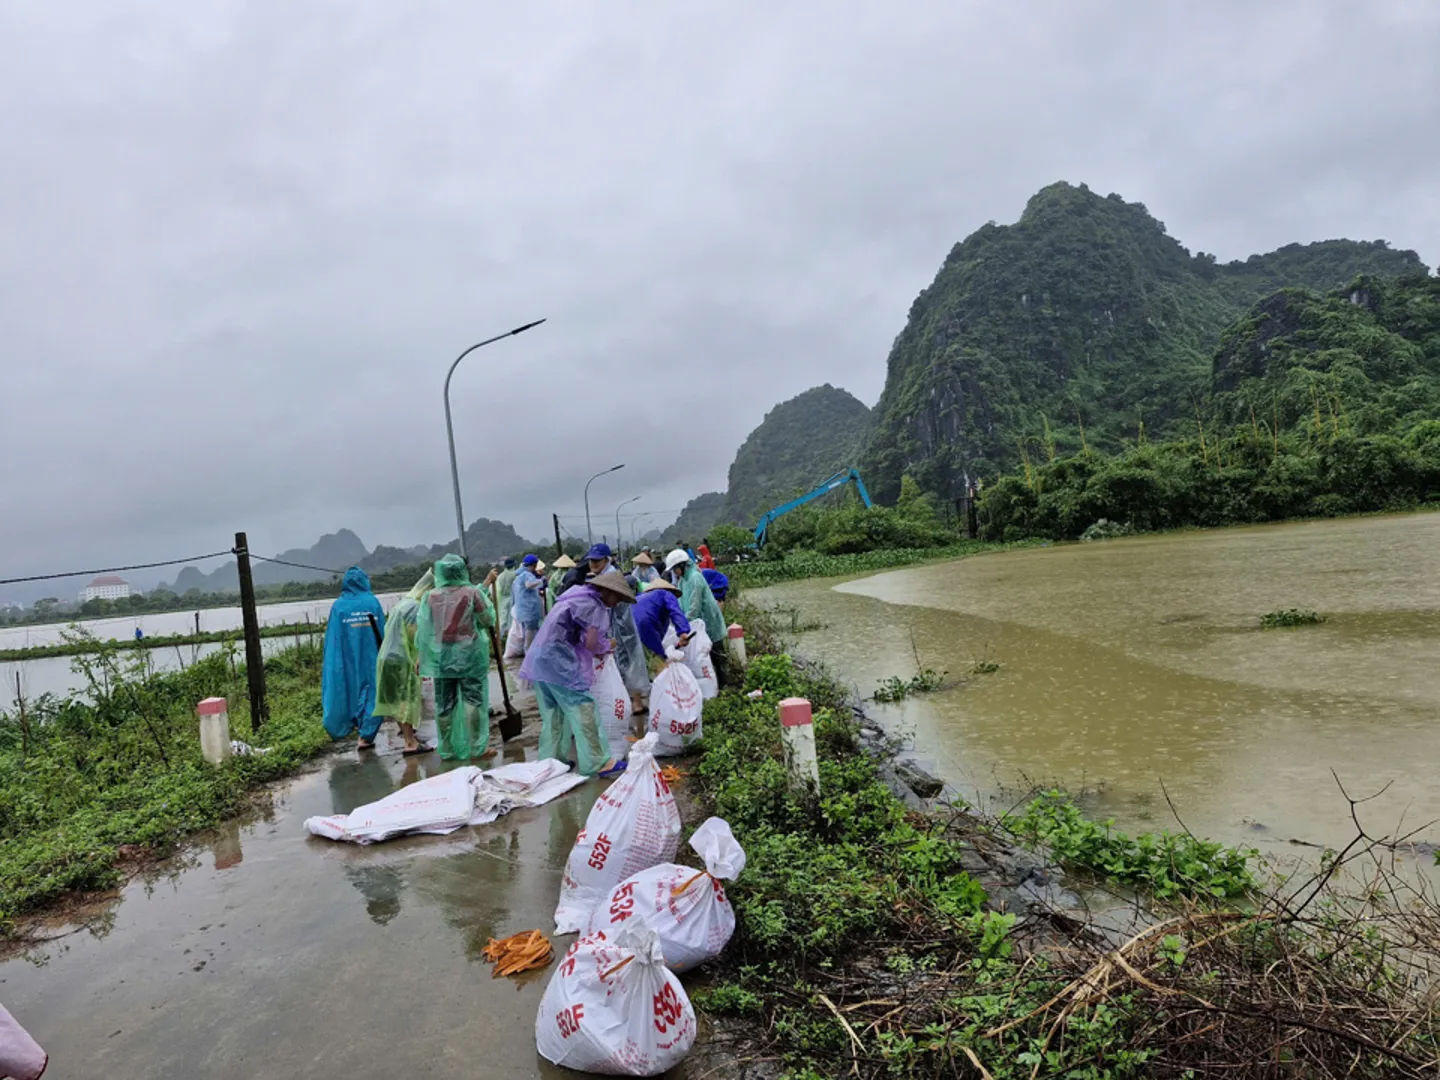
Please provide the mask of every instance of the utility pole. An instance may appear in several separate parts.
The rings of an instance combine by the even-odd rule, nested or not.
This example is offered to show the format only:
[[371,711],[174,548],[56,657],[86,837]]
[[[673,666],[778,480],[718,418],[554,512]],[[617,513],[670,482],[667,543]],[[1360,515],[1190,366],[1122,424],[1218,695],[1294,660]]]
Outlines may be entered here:
[[260,633],[247,539],[245,532],[236,532],[235,537],[235,551],[241,598],[248,687],[252,725],[252,732],[258,733],[268,719],[268,705],[266,699],[266,684]]
[[564,554],[558,515],[552,513],[556,550],[556,558]]

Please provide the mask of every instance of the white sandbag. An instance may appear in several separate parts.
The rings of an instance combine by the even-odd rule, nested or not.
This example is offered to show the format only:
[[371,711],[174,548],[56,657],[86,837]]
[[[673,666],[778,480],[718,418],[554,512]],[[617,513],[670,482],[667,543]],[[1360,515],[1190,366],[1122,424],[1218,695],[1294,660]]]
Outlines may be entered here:
[[701,737],[703,698],[699,684],[678,651],[672,650],[668,653],[670,661],[654,680],[650,697],[648,732],[657,738],[657,754],[664,756],[679,754]]
[[697,1029],[694,1010],[679,979],[666,968],[659,940],[653,932],[623,931],[612,940],[603,932],[577,940],[557,967],[542,998],[536,1017],[536,1043],[539,1054],[550,1062],[573,1070],[606,1075],[654,1077],[681,1063],[693,1046]]
[[608,743],[609,755],[617,759],[623,758],[628,754],[631,744],[631,700],[612,653],[596,660],[596,676],[592,691],[598,716]]
[[525,653],[524,643],[525,633],[519,622],[512,617],[505,641],[504,654],[504,659],[514,659],[523,657]]
[[[685,663],[697,680],[705,701],[718,696],[719,686],[711,655],[713,644],[703,624],[697,620],[691,624],[691,637],[686,646],[681,650]],[[678,647],[678,636],[673,627],[668,628],[663,639],[663,645],[667,652]]]
[[618,883],[646,868],[675,859],[682,825],[675,799],[653,756],[657,740],[648,735],[635,743],[629,754],[626,771],[598,797],[568,857],[555,914],[556,934],[574,933],[584,925],[594,907],[607,897]]
[[677,974],[717,957],[731,938],[737,922],[720,880],[734,880],[745,867],[746,855],[724,820],[711,816],[695,832],[689,841],[706,868],[702,872],[670,862],[647,869],[619,884],[607,901],[596,906],[581,935],[588,937],[602,931],[613,940],[622,930],[643,929],[657,933],[667,966]]

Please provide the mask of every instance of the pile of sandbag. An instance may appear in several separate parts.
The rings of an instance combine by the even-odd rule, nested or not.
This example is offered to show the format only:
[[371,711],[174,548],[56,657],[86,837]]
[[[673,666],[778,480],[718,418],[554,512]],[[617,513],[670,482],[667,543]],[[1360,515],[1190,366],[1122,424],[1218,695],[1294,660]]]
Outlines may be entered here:
[[679,650],[672,649],[667,652],[668,662],[652,684],[647,731],[656,738],[656,753],[665,756],[681,754],[702,737],[703,694],[699,683]]
[[[745,866],[745,854],[725,821],[711,817],[696,830],[690,842],[706,869],[700,871],[673,863],[682,824],[675,799],[654,757],[660,741],[652,731],[633,746],[625,773],[596,801],[569,854],[555,916],[558,933],[581,932],[553,975],[536,1015],[537,1051],[550,1062],[581,1071],[615,1075],[655,1076],[675,1066],[689,1053],[696,1036],[695,1014],[676,973],[718,957],[735,930],[735,917],[721,882],[735,879]],[[699,692],[687,667],[678,661],[670,666],[688,679],[698,702]]]
[[620,882],[636,872],[673,859],[678,847],[682,823],[674,797],[655,760],[656,739],[648,734],[632,746],[626,770],[595,802],[567,860],[555,915],[557,935],[579,931],[596,905]]
[[607,935],[614,941],[622,931],[638,928],[652,931],[658,936],[667,966],[674,972],[684,971],[718,957],[735,930],[735,916],[720,881],[735,879],[745,866],[746,856],[725,820],[711,816],[691,835],[690,844],[706,868],[702,871],[672,863],[660,863],[623,881],[607,898],[594,908],[581,936]]
[[311,835],[333,840],[369,844],[411,834],[446,834],[468,825],[487,824],[516,808],[542,805],[584,782],[585,778],[557,759],[510,764],[488,771],[469,765],[403,787],[385,798],[358,808],[348,814],[310,817],[303,824]]

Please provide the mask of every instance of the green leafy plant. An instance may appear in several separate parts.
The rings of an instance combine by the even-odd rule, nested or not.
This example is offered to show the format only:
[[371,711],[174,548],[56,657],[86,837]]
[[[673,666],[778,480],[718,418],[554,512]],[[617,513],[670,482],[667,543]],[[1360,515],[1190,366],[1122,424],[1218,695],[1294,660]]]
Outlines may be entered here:
[[879,685],[872,695],[873,700],[884,703],[897,702],[913,695],[930,692],[939,689],[943,684],[944,672],[937,673],[932,669],[923,669],[907,681],[894,676],[879,681]]
[[1143,833],[1133,838],[1114,828],[1113,820],[1100,823],[1089,820],[1065,793],[1049,790],[1031,801],[1021,813],[1006,820],[1017,835],[1033,843],[1043,843],[1060,859],[1120,883],[1146,889],[1159,898],[1185,897],[1214,899],[1241,896],[1256,885],[1248,863],[1259,854],[1252,849],[1232,849],[1216,842],[1200,840],[1187,834]]
[[1290,628],[1299,626],[1320,624],[1326,621],[1324,616],[1312,610],[1297,608],[1290,608],[1270,612],[1261,617],[1261,626],[1265,629]]

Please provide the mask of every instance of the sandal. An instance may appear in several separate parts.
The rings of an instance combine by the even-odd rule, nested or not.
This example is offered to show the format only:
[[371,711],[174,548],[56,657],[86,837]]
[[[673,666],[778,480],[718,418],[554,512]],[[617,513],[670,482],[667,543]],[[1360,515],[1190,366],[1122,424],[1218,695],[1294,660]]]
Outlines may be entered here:
[[401,756],[413,756],[427,754],[433,752],[435,747],[431,745],[427,745],[423,743],[418,743],[416,747],[412,749],[404,749]]
[[357,744],[357,750],[373,750],[376,748],[376,744],[372,741],[368,742],[360,739]]
[[596,774],[598,778],[608,778],[616,776],[625,771],[628,763],[626,760],[617,760],[611,767]]

